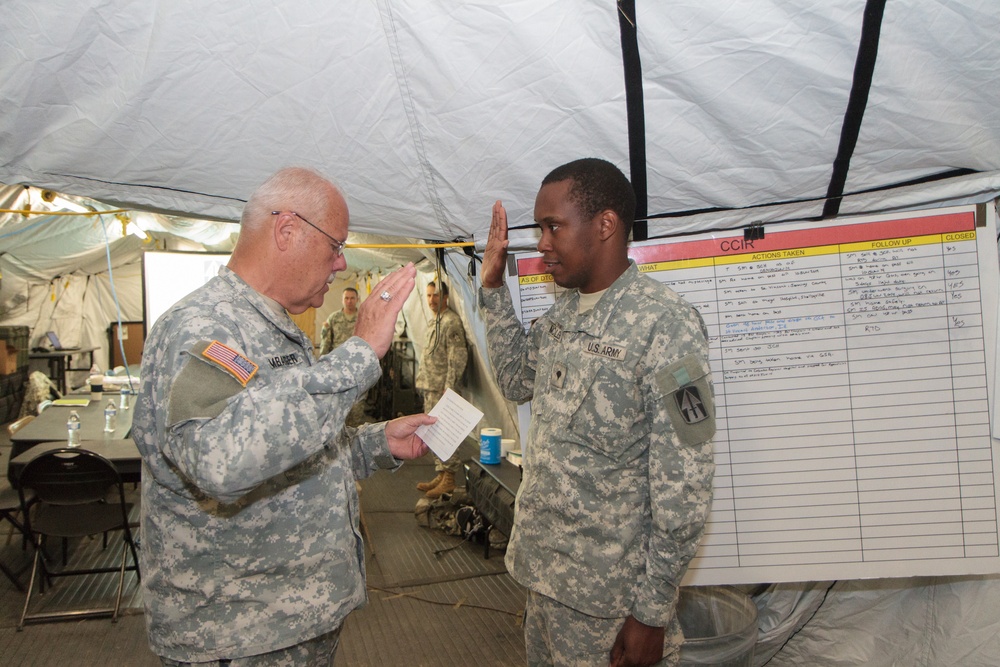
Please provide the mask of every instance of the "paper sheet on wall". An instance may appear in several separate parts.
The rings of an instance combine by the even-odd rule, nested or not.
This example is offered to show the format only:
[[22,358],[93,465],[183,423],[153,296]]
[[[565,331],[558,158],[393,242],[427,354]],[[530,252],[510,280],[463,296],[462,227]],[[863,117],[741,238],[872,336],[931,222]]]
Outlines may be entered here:
[[447,389],[441,399],[428,413],[438,419],[433,425],[417,427],[416,433],[440,459],[446,460],[452,456],[461,442],[475,427],[483,417],[483,413],[451,389]]

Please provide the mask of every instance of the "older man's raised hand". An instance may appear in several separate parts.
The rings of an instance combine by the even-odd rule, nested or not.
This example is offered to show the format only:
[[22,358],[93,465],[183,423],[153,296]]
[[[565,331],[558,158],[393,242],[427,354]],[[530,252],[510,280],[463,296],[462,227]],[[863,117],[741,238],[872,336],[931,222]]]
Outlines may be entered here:
[[412,262],[407,265],[391,273],[378,283],[368,298],[359,306],[357,321],[353,333],[367,342],[381,359],[391,347],[398,315],[405,301],[414,288],[416,271]]

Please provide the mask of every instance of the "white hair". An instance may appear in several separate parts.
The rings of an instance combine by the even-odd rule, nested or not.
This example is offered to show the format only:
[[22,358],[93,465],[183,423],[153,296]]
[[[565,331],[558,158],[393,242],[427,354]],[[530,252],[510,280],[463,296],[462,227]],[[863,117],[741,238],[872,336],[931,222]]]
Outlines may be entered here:
[[252,194],[244,207],[241,218],[241,229],[252,230],[260,227],[271,215],[273,211],[288,210],[299,212],[325,210],[331,203],[331,191],[344,199],[342,192],[332,181],[315,170],[307,167],[287,167],[278,171],[261,184]]

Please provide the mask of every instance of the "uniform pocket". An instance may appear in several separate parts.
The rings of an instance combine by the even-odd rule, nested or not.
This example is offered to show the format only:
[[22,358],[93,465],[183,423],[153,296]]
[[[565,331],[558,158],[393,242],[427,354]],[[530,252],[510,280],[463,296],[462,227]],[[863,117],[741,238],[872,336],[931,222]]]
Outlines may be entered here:
[[630,369],[624,366],[614,367],[607,364],[588,364],[572,375],[577,377],[574,388],[579,399],[574,407],[569,427],[576,439],[585,446],[616,460],[638,439],[644,435],[646,431],[639,388]]

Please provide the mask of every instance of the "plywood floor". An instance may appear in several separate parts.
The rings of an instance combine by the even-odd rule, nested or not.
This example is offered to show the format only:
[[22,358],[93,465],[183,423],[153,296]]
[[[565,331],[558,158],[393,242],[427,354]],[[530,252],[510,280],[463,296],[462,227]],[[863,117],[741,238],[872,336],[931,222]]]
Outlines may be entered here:
[[[368,606],[353,613],[346,621],[335,666],[512,666],[525,664],[520,622],[525,593],[504,570],[502,551],[491,549],[489,559],[484,558],[484,547],[419,525],[412,511],[421,494],[414,489],[416,483],[434,475],[430,458],[405,465],[395,473],[379,472],[362,483],[362,504],[368,530],[366,554],[370,600]],[[161,664],[148,648],[140,590],[132,574],[128,575],[122,615],[117,623],[102,619],[28,625],[22,633],[15,630],[24,597],[5,577],[0,576],[0,663],[6,667],[33,665],[46,667],[120,665],[141,667]],[[114,574],[60,579],[37,603],[49,609],[113,599]],[[6,522],[0,531],[0,559],[27,580],[31,551],[22,551],[18,538],[7,541]],[[103,550],[99,539],[71,542],[71,562],[116,562],[118,549]],[[0,435],[0,470],[5,471],[9,444],[5,427]]]

